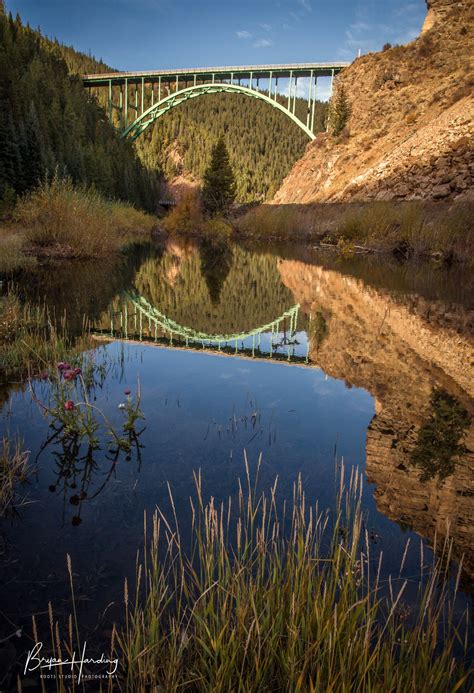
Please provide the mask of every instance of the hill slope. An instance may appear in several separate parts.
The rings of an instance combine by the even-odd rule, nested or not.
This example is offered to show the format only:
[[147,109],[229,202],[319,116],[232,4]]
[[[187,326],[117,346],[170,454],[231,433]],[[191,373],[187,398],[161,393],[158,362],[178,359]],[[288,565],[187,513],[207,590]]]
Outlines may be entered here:
[[70,175],[75,183],[94,185],[104,196],[127,200],[144,208],[153,209],[157,186],[157,178],[141,164],[131,143],[117,137],[107,120],[104,113],[88,95],[79,79],[68,73],[68,68],[56,43],[44,38],[39,32],[23,25],[19,17],[15,19],[5,14],[0,2],[0,201],[11,202],[16,194],[23,194],[56,171]]
[[328,134],[320,134],[307,148],[303,158],[296,163],[274,198],[275,203],[297,203],[381,199],[449,199],[468,196],[473,187],[474,157],[472,122],[474,111],[472,92],[474,81],[472,70],[474,5],[471,0],[428,0],[429,13],[423,34],[412,43],[361,57],[342,73],[336,82],[336,91],[343,84],[352,106],[352,113],[345,132],[336,140]]

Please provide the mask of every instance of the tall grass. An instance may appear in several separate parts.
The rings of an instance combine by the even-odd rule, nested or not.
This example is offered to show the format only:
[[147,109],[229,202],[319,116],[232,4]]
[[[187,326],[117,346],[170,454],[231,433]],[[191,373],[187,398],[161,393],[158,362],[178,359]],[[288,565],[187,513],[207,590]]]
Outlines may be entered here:
[[71,179],[56,176],[50,181],[45,181],[36,189],[18,201],[13,218],[24,231],[27,241],[40,249],[54,250],[56,254],[69,257],[100,257],[117,250],[129,243],[140,238],[148,238],[155,225],[154,218],[126,203],[105,200],[95,189],[75,186]]
[[65,316],[57,319],[49,311],[45,305],[23,304],[14,292],[10,291],[0,298],[0,380],[7,380],[13,377],[20,378],[30,374],[35,375],[43,373],[58,362],[68,360],[81,351],[92,346],[92,341],[84,325],[83,336],[77,339],[70,337],[67,330]]
[[145,552],[137,564],[134,588],[124,582],[125,626],[114,631],[110,653],[121,661],[122,690],[205,691],[384,691],[429,691],[468,690],[472,672],[453,656],[456,648],[466,652],[463,631],[467,623],[457,623],[448,589],[447,570],[451,549],[448,541],[429,571],[420,557],[425,574],[411,608],[404,600],[408,590],[408,579],[402,578],[405,553],[398,574],[387,581],[381,579],[382,557],[373,556],[361,508],[362,480],[357,471],[352,472],[346,491],[342,475],[335,510],[323,512],[308,506],[300,480],[295,484],[291,509],[277,510],[277,483],[268,494],[258,495],[247,468],[245,489],[240,484],[237,506],[204,501],[200,475],[196,476],[197,499],[191,502],[193,535],[190,549],[186,552],[171,492],[171,519],[159,510],[154,514],[149,546],[145,519]]
[[5,227],[0,227],[0,274],[10,274],[18,270],[26,268],[35,263],[35,258],[26,255],[24,251],[25,241],[24,236],[13,232]]
[[10,438],[3,438],[0,451],[0,518],[4,515],[8,508],[13,503],[15,492],[15,486],[17,482],[25,481],[28,475],[28,469],[29,452],[22,450],[21,440],[17,439],[13,442]]
[[474,239],[472,224],[472,203],[458,203],[440,206],[420,201],[373,201],[368,203],[296,205],[264,205],[250,210],[237,220],[237,228],[243,236],[266,238],[273,237],[289,240],[324,240],[344,247],[348,244],[357,244],[381,251],[401,253],[420,257],[435,254],[446,260],[472,260],[474,256]]

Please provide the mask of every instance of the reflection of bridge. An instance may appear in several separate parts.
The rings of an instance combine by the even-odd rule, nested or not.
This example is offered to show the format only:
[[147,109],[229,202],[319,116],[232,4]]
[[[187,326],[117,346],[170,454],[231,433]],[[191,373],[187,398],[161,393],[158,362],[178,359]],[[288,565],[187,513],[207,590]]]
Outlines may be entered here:
[[[281,358],[283,354],[279,349],[286,349],[285,359],[308,362],[308,353],[298,357],[295,352],[299,304],[295,305],[274,320],[246,332],[227,334],[210,334],[181,325],[155,308],[143,297],[137,294],[123,293],[119,309],[110,311],[110,330],[93,328],[93,331],[125,339],[141,341],[151,341],[156,343],[194,348],[198,346],[234,354],[242,353],[254,356],[264,355],[270,358]],[[261,352],[261,339],[263,335],[269,335],[268,352]]]
[[[313,140],[315,136],[314,131],[315,105],[317,97],[317,77],[331,77],[331,84],[334,76],[350,63],[343,62],[299,64],[205,68],[138,72],[107,73],[86,75],[82,79],[86,87],[108,89],[107,103],[110,123],[114,123],[114,112],[118,114],[118,128],[122,135],[134,140],[152,123],[173,108],[186,101],[206,94],[221,93],[237,93],[258,99],[281,111],[297,124]],[[298,93],[298,80],[308,80],[308,93],[306,114],[303,120],[296,116],[296,101]],[[281,79],[287,83],[286,96],[281,96]]]

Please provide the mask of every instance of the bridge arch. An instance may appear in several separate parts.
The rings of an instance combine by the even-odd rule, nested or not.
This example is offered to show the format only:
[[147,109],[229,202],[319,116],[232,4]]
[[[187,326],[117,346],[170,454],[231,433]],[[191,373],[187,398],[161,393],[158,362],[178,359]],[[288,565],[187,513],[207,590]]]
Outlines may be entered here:
[[191,99],[209,94],[224,93],[237,93],[263,101],[283,113],[302,129],[311,140],[315,139],[314,133],[291,111],[269,96],[256,90],[236,84],[226,83],[206,83],[192,86],[173,92],[148,108],[132,123],[123,131],[122,136],[127,137],[133,141],[153,123],[173,108]]

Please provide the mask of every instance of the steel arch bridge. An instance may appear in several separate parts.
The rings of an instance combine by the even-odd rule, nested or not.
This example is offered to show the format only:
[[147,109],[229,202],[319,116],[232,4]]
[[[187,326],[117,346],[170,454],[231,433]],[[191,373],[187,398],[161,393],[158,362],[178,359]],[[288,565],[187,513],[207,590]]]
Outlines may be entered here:
[[[303,356],[296,356],[295,351],[298,317],[300,305],[296,304],[268,323],[243,332],[227,334],[209,334],[178,323],[154,307],[142,296],[136,293],[124,292],[120,297],[118,306],[111,307],[109,313],[110,329],[102,324],[91,328],[93,333],[132,341],[149,342],[167,346],[180,346],[192,349],[208,349],[220,351],[230,354],[245,354],[270,358],[284,358],[289,361],[308,362],[308,352]],[[269,336],[268,354],[261,351],[261,338],[264,334]]]
[[[317,98],[318,77],[329,77],[332,83],[334,76],[350,63],[344,62],[204,68],[142,72],[101,73],[83,76],[84,85],[93,93],[99,96],[105,89],[109,120],[122,136],[134,140],[153,123],[172,109],[193,98],[216,93],[236,93],[263,101],[283,113],[299,126],[311,140],[315,138],[314,128],[315,106]],[[303,119],[296,114],[296,102],[298,90],[298,80],[308,80],[308,93],[306,113]],[[282,82],[286,86],[285,95],[281,93]]]

